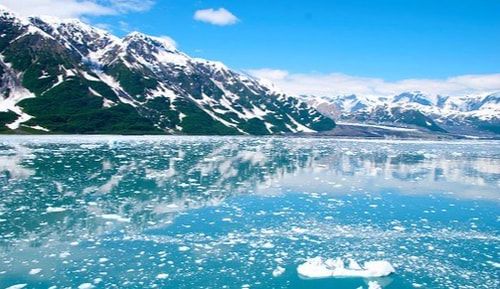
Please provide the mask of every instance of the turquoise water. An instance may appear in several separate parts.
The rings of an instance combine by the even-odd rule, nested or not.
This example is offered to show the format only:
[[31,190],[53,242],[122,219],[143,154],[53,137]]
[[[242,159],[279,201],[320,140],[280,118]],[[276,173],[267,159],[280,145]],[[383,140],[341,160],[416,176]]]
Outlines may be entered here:
[[[370,280],[387,289],[423,288],[500,288],[500,142],[453,142],[369,141],[289,138],[211,137],[2,136],[0,143],[0,287],[35,288],[305,288],[367,289]],[[355,278],[306,279],[298,276],[296,267],[308,258],[318,256],[329,258],[351,258],[358,261],[387,260],[397,271],[388,277],[367,279]],[[286,270],[273,275],[278,267]]]

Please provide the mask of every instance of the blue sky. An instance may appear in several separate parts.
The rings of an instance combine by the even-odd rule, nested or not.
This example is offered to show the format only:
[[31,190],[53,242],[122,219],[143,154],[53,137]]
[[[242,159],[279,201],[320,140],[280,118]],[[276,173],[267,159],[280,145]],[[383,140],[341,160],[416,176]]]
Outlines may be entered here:
[[[267,67],[283,69],[295,73],[317,72],[322,73],[339,72],[352,75],[378,77],[390,80],[409,78],[442,78],[456,75],[494,73],[500,72],[500,1],[476,0],[378,0],[362,1],[358,0],[326,1],[272,0],[208,1],[162,0],[155,3],[148,11],[111,17],[92,18],[94,22],[111,24],[117,34],[124,34],[117,21],[127,22],[127,30],[136,30],[156,35],[168,35],[175,39],[180,49],[191,55],[220,60],[232,67],[243,69]],[[218,26],[193,20],[195,10],[224,7],[240,20],[234,25]]]
[[[169,36],[175,40],[179,49],[193,56],[222,61],[231,68],[248,71],[256,75],[288,87],[301,83],[300,87],[291,92],[299,93],[311,86],[322,86],[326,89],[315,93],[327,93],[333,89],[337,93],[345,93],[340,87],[351,88],[369,83],[373,86],[402,85],[400,90],[432,86],[436,93],[460,93],[496,91],[500,89],[500,0],[226,0],[0,0],[0,3],[23,15],[48,14],[63,17],[76,17],[109,30],[120,37],[132,31],[138,31],[157,36]],[[420,80],[407,86],[409,80]]]

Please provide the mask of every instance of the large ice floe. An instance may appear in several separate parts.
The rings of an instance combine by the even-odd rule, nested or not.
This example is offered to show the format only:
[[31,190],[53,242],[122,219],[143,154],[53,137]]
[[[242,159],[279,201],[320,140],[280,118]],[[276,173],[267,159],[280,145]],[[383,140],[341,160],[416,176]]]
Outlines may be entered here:
[[343,277],[354,277],[371,278],[388,276],[396,271],[389,261],[368,261],[362,266],[352,259],[347,260],[349,265],[345,266],[345,262],[342,258],[330,259],[323,259],[322,257],[308,258],[305,263],[301,264],[297,268],[297,272],[301,277],[310,278],[320,278]]

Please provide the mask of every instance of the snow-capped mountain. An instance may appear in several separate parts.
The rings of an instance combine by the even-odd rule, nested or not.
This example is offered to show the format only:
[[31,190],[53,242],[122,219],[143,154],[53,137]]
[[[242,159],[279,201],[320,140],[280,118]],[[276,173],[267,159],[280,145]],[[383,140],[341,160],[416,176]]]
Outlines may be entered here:
[[274,134],[323,131],[332,129],[335,125],[333,121],[299,99],[277,92],[271,87],[249,76],[233,71],[221,63],[191,57],[178,50],[170,41],[136,32],[130,34],[123,38],[116,37],[103,30],[92,27],[78,20],[64,20],[48,17],[22,18],[0,7],[0,131],[9,132],[100,133],[155,133],[216,134]]
[[406,92],[392,96],[366,96],[352,95],[329,97],[323,97],[303,96],[302,98],[325,115],[330,117],[340,123],[378,125],[386,125],[421,129],[432,132],[474,135],[491,135],[500,134],[500,93],[496,93],[479,96],[446,96],[425,94],[420,92]]

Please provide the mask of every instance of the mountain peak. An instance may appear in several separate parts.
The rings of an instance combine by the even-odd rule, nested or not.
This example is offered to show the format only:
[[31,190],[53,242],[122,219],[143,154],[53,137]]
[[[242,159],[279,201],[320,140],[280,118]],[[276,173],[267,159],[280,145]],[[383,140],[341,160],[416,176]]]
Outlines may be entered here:
[[124,41],[127,42],[140,41],[156,47],[160,47],[167,50],[172,52],[177,51],[177,49],[175,45],[171,39],[167,38],[153,36],[142,33],[142,32],[135,31],[128,34],[124,37]]

